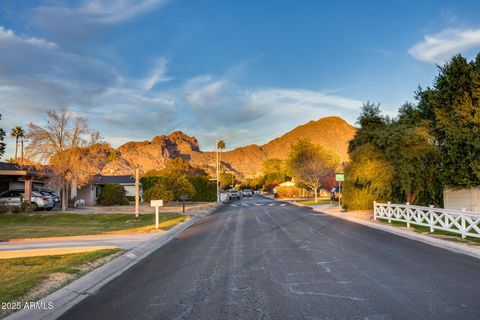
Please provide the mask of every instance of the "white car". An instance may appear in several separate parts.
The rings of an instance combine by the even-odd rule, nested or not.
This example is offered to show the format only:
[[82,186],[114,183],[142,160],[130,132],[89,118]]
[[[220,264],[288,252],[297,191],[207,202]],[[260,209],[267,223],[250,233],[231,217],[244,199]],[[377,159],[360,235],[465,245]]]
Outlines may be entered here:
[[228,191],[228,196],[229,200],[235,199],[239,200],[241,199],[241,195],[239,191],[234,189],[232,189]]
[[252,197],[253,195],[253,191],[249,189],[245,189],[244,191],[243,189],[243,193],[242,191],[244,197]]
[[[31,203],[34,210],[38,209],[53,210],[54,202],[51,196],[44,195],[38,191],[32,191],[31,196]],[[7,205],[14,206],[20,206],[24,199],[24,190],[19,189],[17,190],[12,190],[6,191],[0,194],[0,203]]]

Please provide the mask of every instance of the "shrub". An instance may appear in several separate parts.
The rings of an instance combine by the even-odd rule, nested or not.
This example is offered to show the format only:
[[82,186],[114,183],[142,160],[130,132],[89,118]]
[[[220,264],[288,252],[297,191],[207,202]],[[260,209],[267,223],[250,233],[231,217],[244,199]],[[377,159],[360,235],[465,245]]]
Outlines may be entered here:
[[6,204],[4,203],[0,203],[0,214],[10,214],[14,212],[14,207]]
[[189,180],[193,186],[195,190],[195,194],[191,197],[190,201],[216,201],[216,185],[214,181],[210,181],[208,176],[195,176],[193,177],[189,177]]
[[32,213],[34,210],[33,205],[30,203],[26,201],[22,202],[19,208],[20,212],[27,213]]
[[297,198],[302,197],[303,193],[303,189],[295,186],[277,186],[275,189],[275,197],[282,198]]
[[125,196],[126,191],[125,191],[124,187],[118,184],[107,184],[102,187],[100,195],[98,199],[98,204],[107,206],[112,205],[127,205],[129,204],[128,200]]
[[145,201],[158,200],[162,199],[165,203],[166,202],[174,200],[174,193],[166,188],[165,184],[161,183],[157,183],[157,184],[151,187],[143,192],[143,197]]

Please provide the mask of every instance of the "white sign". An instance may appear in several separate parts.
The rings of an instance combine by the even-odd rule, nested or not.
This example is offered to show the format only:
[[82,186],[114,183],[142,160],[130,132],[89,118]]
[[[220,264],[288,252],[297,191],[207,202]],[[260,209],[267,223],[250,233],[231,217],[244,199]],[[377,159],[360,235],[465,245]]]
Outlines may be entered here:
[[163,206],[163,200],[151,200],[150,204],[152,208],[153,207],[159,207]]
[[156,229],[159,229],[159,207],[163,206],[163,200],[151,200],[151,207],[155,207],[155,215]]

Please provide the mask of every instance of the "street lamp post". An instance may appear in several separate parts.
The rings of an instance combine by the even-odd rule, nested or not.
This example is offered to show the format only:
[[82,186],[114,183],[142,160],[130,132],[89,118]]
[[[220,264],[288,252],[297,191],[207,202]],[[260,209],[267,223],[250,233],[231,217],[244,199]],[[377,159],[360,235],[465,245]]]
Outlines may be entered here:
[[219,148],[219,140],[217,140],[216,143],[216,186],[217,198],[217,202],[220,202],[219,184]]

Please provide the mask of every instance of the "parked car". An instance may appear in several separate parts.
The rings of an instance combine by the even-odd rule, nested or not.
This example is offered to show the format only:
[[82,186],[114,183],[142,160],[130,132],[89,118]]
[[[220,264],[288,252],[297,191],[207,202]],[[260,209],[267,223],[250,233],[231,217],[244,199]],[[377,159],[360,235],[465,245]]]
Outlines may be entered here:
[[243,193],[242,191],[244,197],[252,197],[253,195],[253,191],[249,189],[245,189],[244,191],[243,189]]
[[[53,210],[54,202],[52,198],[38,191],[32,191],[31,196],[31,203],[34,209],[35,210],[40,209],[49,210]],[[19,189],[17,190],[12,190],[6,191],[0,194],[0,203],[12,206],[20,206],[24,199],[24,190]]]
[[46,196],[50,196],[52,199],[55,207],[56,206],[60,206],[60,197],[53,191],[47,189],[41,188],[35,188],[34,191],[37,191]]
[[228,191],[228,194],[229,200],[235,199],[239,200],[241,199],[241,195],[239,191],[234,189],[232,189]]

